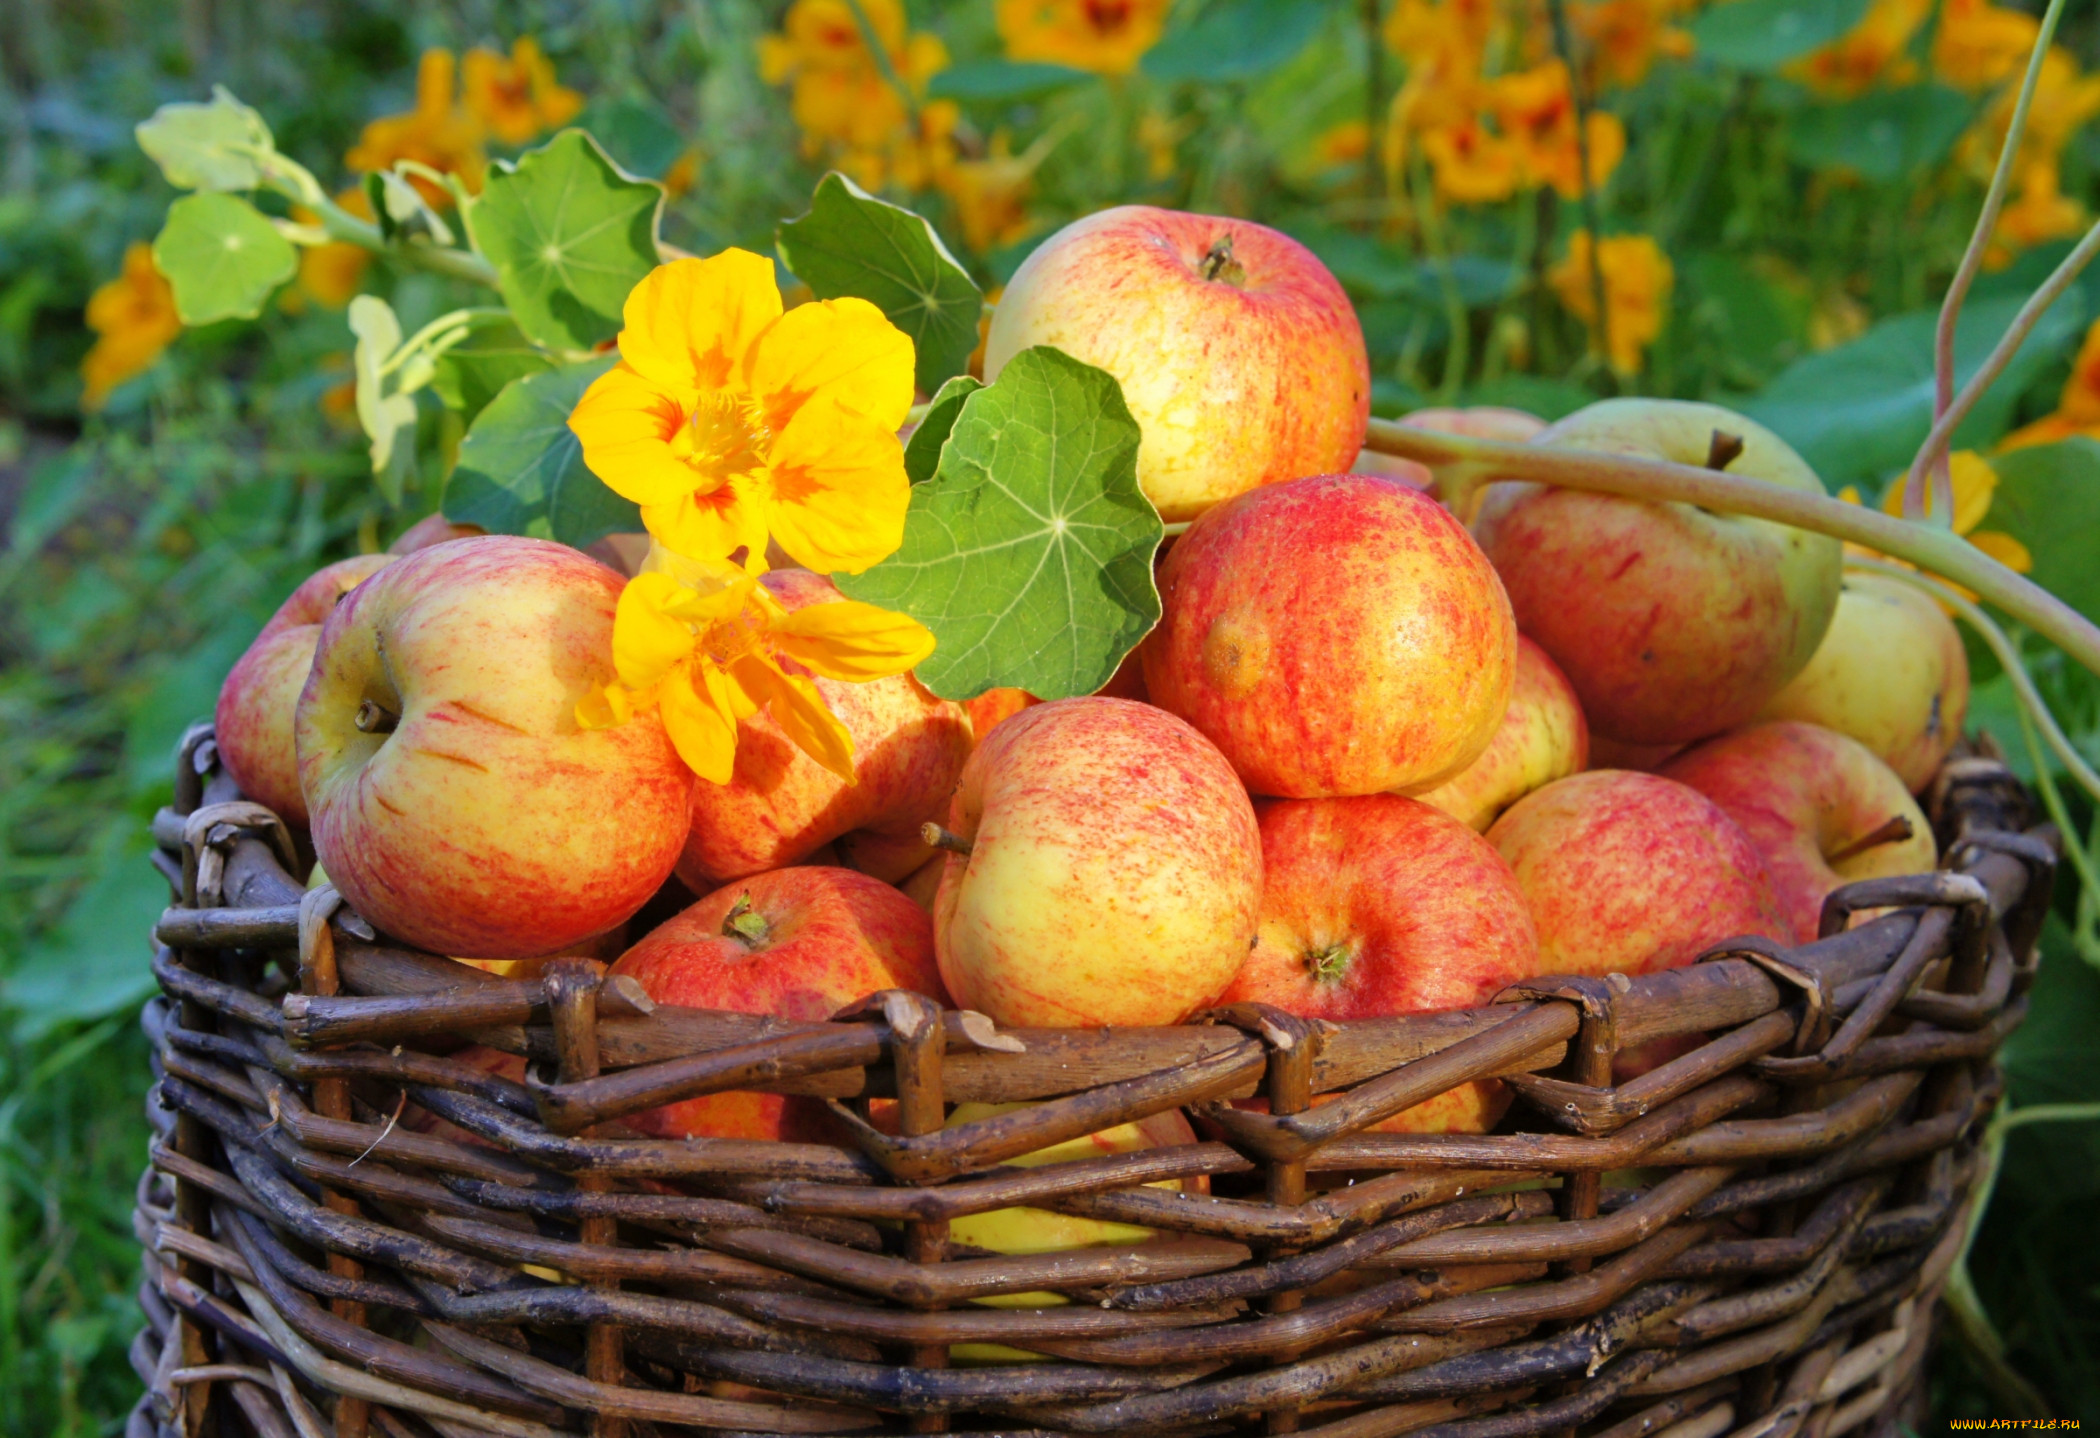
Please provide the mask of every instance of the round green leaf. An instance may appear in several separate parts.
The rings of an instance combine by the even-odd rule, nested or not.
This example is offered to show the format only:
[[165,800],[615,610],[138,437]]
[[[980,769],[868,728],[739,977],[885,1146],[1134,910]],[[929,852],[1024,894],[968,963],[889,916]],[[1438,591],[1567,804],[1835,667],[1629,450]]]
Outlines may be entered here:
[[870,301],[914,341],[916,387],[931,395],[948,378],[962,372],[977,343],[983,296],[922,216],[871,196],[836,171],[819,182],[808,215],[780,224],[775,241],[783,263],[821,299],[855,296]]
[[925,483],[936,474],[944,445],[969,395],[984,387],[980,380],[966,374],[956,376],[943,384],[930,403],[923,418],[906,443],[904,461],[908,481],[914,485]]
[[850,597],[908,613],[932,629],[938,647],[915,671],[940,696],[963,700],[999,686],[1015,686],[1047,699],[1089,694],[1100,688],[1161,615],[1152,559],[1164,533],[1157,511],[1138,486],[1135,467],[1140,434],[1113,376],[1046,346],[1015,355],[994,385],[967,394],[954,421],[932,479],[913,488],[902,547],[862,575],[835,574],[834,582]]
[[448,518],[503,533],[550,539],[580,548],[609,533],[641,531],[638,507],[609,490],[583,463],[579,442],[568,426],[568,417],[589,384],[613,365],[617,357],[610,355],[513,380],[480,412],[462,443],[441,507]]
[[465,220],[473,245],[496,268],[500,290],[522,330],[537,344],[554,350],[586,351],[620,331],[622,306],[629,292],[659,261],[655,234],[663,199],[662,187],[623,172],[587,133],[572,128],[510,165],[493,166],[482,193],[466,207]]
[[252,190],[261,182],[256,157],[244,151],[247,146],[267,151],[275,149],[272,135],[259,113],[239,102],[224,86],[215,86],[211,103],[173,103],[161,106],[150,118],[136,125],[134,133],[142,150],[159,165],[169,184],[185,190],[210,191]]
[[172,286],[178,315],[186,325],[195,326],[229,318],[256,318],[273,291],[297,272],[297,251],[258,210],[241,198],[219,193],[198,193],[178,199],[170,206],[165,226],[152,247],[156,265]]
[[1734,69],[1771,72],[1843,35],[1864,16],[1870,0],[1733,0],[1704,11],[1690,27],[1699,54]]

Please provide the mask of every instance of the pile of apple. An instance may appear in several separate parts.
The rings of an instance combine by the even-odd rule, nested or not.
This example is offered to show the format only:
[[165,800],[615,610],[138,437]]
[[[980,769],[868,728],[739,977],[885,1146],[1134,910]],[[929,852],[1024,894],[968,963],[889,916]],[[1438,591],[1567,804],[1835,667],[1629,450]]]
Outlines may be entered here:
[[[695,782],[652,714],[609,729],[579,729],[577,701],[612,675],[611,625],[624,576],[596,558],[552,543],[418,526],[399,553],[342,561],[302,584],[229,676],[216,713],[219,753],[245,792],[309,831],[322,870],[363,916],[392,937],[509,974],[554,954],[602,957],[661,1002],[820,1020],[876,989],[909,987],[1016,1027],[1173,1024],[1215,1003],[1254,1000],[1333,1020],[1475,1006],[1530,975],[1650,973],[1740,934],[1792,944],[1814,938],[1823,897],[1846,881],[1933,867],[1933,835],[1914,798],[1960,733],[1969,683],[1960,640],[1938,607],[1902,585],[1845,572],[1838,541],[1742,517],[1518,483],[1493,484],[1475,515],[1452,514],[1404,464],[1360,455],[1369,383],[1361,336],[1341,289],[1306,250],[1248,223],[1127,209],[1084,221],[1046,243],[1017,276],[992,325],[986,369],[1030,344],[1053,343],[1117,375],[1145,435],[1138,476],[1168,520],[1192,519],[1159,561],[1164,618],[1101,694],[1042,703],[1011,689],[951,703],[910,677],[817,686],[854,737],[856,776],[840,780],[794,746],[764,710],[742,722],[731,783]],[[1666,458],[1821,492],[1817,477],[1778,437],[1707,404],[1615,399],[1548,426],[1511,410],[1424,412],[1411,422],[1599,452]],[[826,1115],[810,1101],[719,1094],[634,1119],[661,1136],[822,1137]],[[1485,1131],[1508,1096],[1482,1083],[1390,1119],[1395,1129]],[[790,609],[837,596],[827,578],[786,568],[764,580]]]

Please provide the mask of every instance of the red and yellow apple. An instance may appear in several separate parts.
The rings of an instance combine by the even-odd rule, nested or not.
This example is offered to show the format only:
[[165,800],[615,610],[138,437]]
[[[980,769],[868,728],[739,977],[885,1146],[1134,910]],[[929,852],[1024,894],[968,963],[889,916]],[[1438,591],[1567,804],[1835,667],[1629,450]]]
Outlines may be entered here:
[[228,674],[217,699],[214,738],[222,762],[245,796],[269,808],[287,823],[304,827],[310,820],[299,782],[294,723],[299,697],[311,668],[322,624],[339,600],[365,579],[393,561],[391,555],[361,555],[326,566],[301,583],[280,606]]
[[325,621],[296,715],[297,753],[318,857],[334,883],[363,916],[388,934],[436,952],[479,958],[521,958],[547,954],[624,923],[668,878],[684,835],[692,778],[653,711],[604,730],[578,727],[577,702],[613,677],[611,626],[622,583],[616,574],[567,546],[506,535],[452,540],[396,560],[345,596]]
[[971,851],[946,855],[933,919],[942,978],[956,1001],[1010,1027],[1174,1023],[1225,991],[1255,938],[1262,883],[1260,842],[1251,803],[1223,756],[1189,725],[1154,707],[1126,700],[1086,697],[1036,705],[998,725],[971,754],[954,797],[947,826]]
[[1762,857],[1748,835],[1714,802],[1685,784],[1652,775],[1598,769],[1555,781],[1519,801],[1491,827],[1486,837],[1508,862],[1538,928],[1541,974],[1640,975],[1685,964],[1723,939],[1754,933],[1789,945],[1795,938]]
[[[1546,650],[1573,683],[1594,734],[1638,745],[1677,744],[1704,738],[1749,720],[1809,663],[1837,605],[1843,559],[1839,540],[1751,517],[1527,483],[1491,485],[1473,527],[1507,588],[1520,627]],[[1540,432],[1533,444],[1699,465],[1714,457],[1733,473],[1820,496],[1821,480],[1782,439],[1746,418],[1709,404],[1659,399],[1616,399],[1595,403]],[[1716,435],[1740,441],[1740,455],[1729,456]]]
[[[1470,1007],[1487,1003],[1508,984],[1538,973],[1539,936],[1509,863],[1471,827],[1422,801],[1387,794],[1351,798],[1268,801],[1257,807],[1265,877],[1257,942],[1223,1001],[1266,1003],[1312,1019],[1346,1020]],[[1508,1104],[1503,1085],[1489,1081],[1465,1085],[1386,1120],[1380,1128],[1406,1132],[1485,1132]]]
[[1808,666],[1766,704],[1759,718],[1814,723],[1857,739],[1891,767],[1913,793],[1925,788],[1962,732],[1970,695],[1969,667],[1961,636],[1943,609],[1915,587],[1882,575],[1855,570],[1846,572],[1835,616]]
[[1368,359],[1359,321],[1341,286],[1309,250],[1275,230],[1244,220],[1132,205],[1107,209],[1073,222],[1038,245],[1008,282],[988,330],[984,378],[991,382],[1021,350],[1045,344],[1114,375],[1142,432],[1138,461],[1139,484],[1169,522],[1192,518],[1213,503],[1262,484],[1347,468],[1365,435],[1370,391]]
[[1164,616],[1141,650],[1151,702],[1186,719],[1223,751],[1251,792],[1302,798],[1427,791],[1457,775],[1484,751],[1508,707],[1516,670],[1517,630],[1497,574],[1464,528],[1438,503],[1401,484],[1365,475],[1328,475],[1264,487],[1212,508],[1177,541],[1159,570]]
[[[816,677],[819,694],[854,739],[854,776],[842,779],[792,742],[767,710],[740,722],[734,769],[728,784],[695,784],[690,829],[677,869],[680,878],[698,893],[727,880],[797,863],[822,846],[858,830],[870,831],[852,864],[885,880],[902,879],[933,854],[918,838],[918,827],[941,814],[971,746],[970,720],[961,706],[933,695],[909,673],[859,684]],[[803,570],[781,570],[767,574],[763,582],[789,611],[841,598],[828,578]]]
[[[884,989],[905,989],[946,1000],[934,958],[930,920],[921,908],[889,884],[844,868],[807,866],[780,869],[743,878],[712,892],[651,932],[619,958],[610,972],[633,977],[656,1003],[769,1015],[794,1021],[820,1022],[859,998]],[[736,1092],[699,1096],[633,1116],[627,1122],[642,1132],[661,1137],[709,1136],[829,1141],[828,1115],[817,1102],[770,1094]]]
[[1418,797],[1482,833],[1510,805],[1544,784],[1583,770],[1588,764],[1589,739],[1586,721],[1572,686],[1541,648],[1520,634],[1513,689],[1506,709],[1486,748],[1464,771]]
[[1816,725],[1776,721],[1733,731],[1691,748],[1665,765],[1660,774],[1699,790],[1738,823],[1765,860],[1781,906],[1802,942],[1816,938],[1823,899],[1835,888],[1856,880],[1930,871],[1938,853],[1931,825],[1896,772],[1856,739]]

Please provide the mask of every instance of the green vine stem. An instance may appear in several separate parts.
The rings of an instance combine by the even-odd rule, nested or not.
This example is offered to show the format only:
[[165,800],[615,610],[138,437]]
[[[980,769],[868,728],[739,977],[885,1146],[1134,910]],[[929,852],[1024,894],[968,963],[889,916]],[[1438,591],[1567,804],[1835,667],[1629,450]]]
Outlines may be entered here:
[[1903,560],[1968,589],[2050,640],[2090,671],[2100,676],[2100,629],[2068,605],[1948,531],[1815,494],[1705,468],[1665,461],[1445,434],[1373,418],[1363,447],[1424,464],[1437,475],[1439,497],[1458,515],[1468,515],[1476,490],[1495,481],[1527,481],[1654,502],[1683,502],[1716,511],[1738,513],[1837,537]]
[[2092,1121],[2100,1118],[2100,1103],[2057,1104],[2002,1108],[1989,1122],[1982,1145],[1983,1172],[1970,1203],[1961,1250],[1950,1270],[1943,1293],[1956,1330],[1983,1370],[1981,1375],[2000,1398],[2029,1418],[2047,1418],[2049,1409],[2037,1390],[2011,1368],[2005,1357],[2004,1343],[1983,1307],[1968,1269],[1968,1260],[1998,1180],[2007,1136],[2013,1129],[2035,1123]]
[[1981,367],[1938,417],[1914,459],[1904,482],[1906,513],[1924,475],[1933,473],[1935,498],[1928,521],[1937,527],[1952,528],[1951,477],[1945,495],[1941,495],[1939,478],[1954,430],[1965,420],[1978,401],[2009,364],[2032,329],[2100,251],[2100,224],[2094,225],[2022,307]]
[[[1942,418],[1954,403],[1955,326],[1971,285],[1979,270],[2001,212],[2043,65],[2064,6],[2064,0],[2050,0],[2042,19],[1989,187],[1965,252],[1945,294],[1935,331],[1935,420]],[[1904,513],[1914,519],[1927,513],[1922,480],[1930,468],[1935,503],[1930,508],[1941,516],[1940,522],[1951,526],[1952,504],[1951,475],[1928,444],[1919,454],[1905,480]]]

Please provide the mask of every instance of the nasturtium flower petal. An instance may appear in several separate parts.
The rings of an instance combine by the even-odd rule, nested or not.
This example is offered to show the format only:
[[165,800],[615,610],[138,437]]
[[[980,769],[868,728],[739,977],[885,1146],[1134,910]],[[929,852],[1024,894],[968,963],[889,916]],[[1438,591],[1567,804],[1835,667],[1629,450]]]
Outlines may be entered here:
[[911,488],[903,464],[903,447],[893,430],[826,397],[804,405],[774,441],[769,472],[771,534],[788,554],[817,572],[861,572],[894,552],[902,541]]
[[854,776],[852,736],[826,706],[813,681],[786,673],[765,656],[754,653],[739,658],[730,667],[734,679],[755,699],[762,699],[770,715],[789,739],[829,771],[849,780]]
[[737,736],[734,719],[694,690],[692,667],[699,667],[705,674],[706,665],[683,667],[665,680],[660,690],[662,721],[681,758],[694,773],[714,784],[726,784],[732,776]]
[[616,607],[613,634],[613,658],[621,682],[633,690],[643,690],[660,683],[675,666],[692,654],[697,641],[688,622],[665,611],[689,592],[663,574],[636,575],[623,589]]
[[594,687],[578,701],[575,717],[579,727],[588,730],[608,728],[627,722],[635,713],[631,693],[622,685],[617,682]]
[[773,649],[823,677],[854,682],[870,681],[910,670],[934,650],[935,638],[926,627],[911,617],[857,601],[839,601],[809,605],[774,623],[770,636]]
[[1983,553],[2017,573],[2028,573],[2032,571],[2033,561],[2031,553],[2023,543],[2012,535],[1997,531],[1978,531],[1966,536],[1969,543]]
[[618,341],[622,358],[634,369],[667,390],[682,395],[723,387],[762,331],[782,316],[782,303],[771,260],[734,247],[712,257],[679,259],[656,267],[631,290],[623,308],[623,328]]
[[685,412],[676,396],[622,362],[594,380],[570,414],[569,427],[579,441],[587,468],[616,493],[641,505],[667,504],[693,491],[701,479],[678,455],[671,444],[685,423]]
[[660,543],[683,554],[726,557],[742,547],[755,571],[763,569],[768,535],[766,507],[762,498],[752,492],[754,484],[742,481],[726,484],[706,495],[689,490],[668,504],[642,506],[641,515],[646,528]]
[[744,359],[744,383],[762,405],[769,427],[777,433],[785,428],[799,408],[819,397],[834,399],[893,431],[903,423],[913,401],[915,352],[912,341],[872,303],[849,297],[809,303],[789,311],[757,338]]

